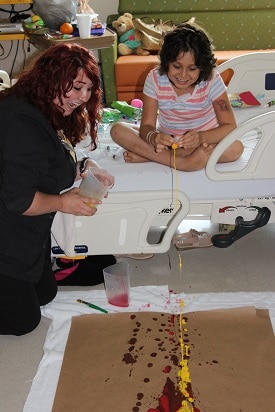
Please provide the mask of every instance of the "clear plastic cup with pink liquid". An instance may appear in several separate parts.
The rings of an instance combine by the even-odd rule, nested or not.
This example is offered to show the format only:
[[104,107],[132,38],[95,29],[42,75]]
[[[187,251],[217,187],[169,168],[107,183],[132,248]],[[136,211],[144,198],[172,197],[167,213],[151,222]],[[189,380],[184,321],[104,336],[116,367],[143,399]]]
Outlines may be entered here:
[[128,307],[130,302],[130,266],[128,262],[120,262],[108,267],[103,270],[105,289],[108,302],[113,305],[123,307]]

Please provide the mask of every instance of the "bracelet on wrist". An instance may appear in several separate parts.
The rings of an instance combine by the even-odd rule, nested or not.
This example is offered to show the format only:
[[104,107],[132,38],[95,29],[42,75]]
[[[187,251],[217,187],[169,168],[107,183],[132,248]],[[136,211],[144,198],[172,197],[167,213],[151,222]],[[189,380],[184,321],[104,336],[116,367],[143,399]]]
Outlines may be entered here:
[[86,157],[82,159],[80,163],[79,168],[80,174],[82,174],[85,170],[87,161],[89,160],[89,157]]
[[158,134],[159,132],[158,130],[154,130],[149,132],[148,132],[146,136],[146,140],[149,145],[154,146],[154,145],[151,140],[152,136],[156,133]]

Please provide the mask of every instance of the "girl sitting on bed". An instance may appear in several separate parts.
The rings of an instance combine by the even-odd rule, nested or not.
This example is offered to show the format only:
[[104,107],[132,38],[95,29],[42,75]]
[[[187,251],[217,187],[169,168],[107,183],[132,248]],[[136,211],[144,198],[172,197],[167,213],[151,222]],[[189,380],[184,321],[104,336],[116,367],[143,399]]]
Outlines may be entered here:
[[[171,166],[172,160],[171,144],[175,143],[176,149],[176,166],[178,170],[191,171],[202,169],[205,165],[215,145],[236,127],[235,119],[226,91],[226,87],[216,69],[216,60],[213,54],[211,40],[205,31],[194,23],[184,23],[179,25],[172,31],[166,34],[159,55],[161,64],[148,73],[143,92],[143,111],[140,128],[123,122],[114,124],[111,130],[112,139],[125,149],[124,158],[126,162],[141,162],[152,161]],[[238,159],[244,150],[241,141],[235,141],[220,157],[219,162],[230,162]]]

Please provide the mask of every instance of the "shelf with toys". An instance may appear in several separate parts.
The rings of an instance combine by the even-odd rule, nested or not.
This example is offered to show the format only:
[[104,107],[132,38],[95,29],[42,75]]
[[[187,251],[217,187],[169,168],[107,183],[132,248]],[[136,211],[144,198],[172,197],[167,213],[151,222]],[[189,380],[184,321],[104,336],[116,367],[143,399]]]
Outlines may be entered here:
[[[71,42],[75,42],[84,46],[90,49],[98,49],[111,47],[115,43],[116,35],[113,31],[108,29],[104,26],[104,30],[100,33],[91,34],[91,37],[86,39],[82,39],[76,35],[52,35],[42,36],[38,34],[35,30],[28,30],[24,20],[23,24],[24,28],[24,32],[14,33],[10,33],[0,34],[0,40],[23,40],[28,39],[39,49],[43,49],[48,47],[54,43],[62,41]],[[32,4],[34,0],[0,0],[0,4],[10,5],[21,4]],[[85,5],[87,2],[81,2]]]

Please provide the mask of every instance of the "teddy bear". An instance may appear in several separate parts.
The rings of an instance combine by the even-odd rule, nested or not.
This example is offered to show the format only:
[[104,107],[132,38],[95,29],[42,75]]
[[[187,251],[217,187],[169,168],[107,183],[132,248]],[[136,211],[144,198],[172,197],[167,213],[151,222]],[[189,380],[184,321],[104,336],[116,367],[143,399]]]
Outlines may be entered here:
[[119,55],[129,55],[133,54],[142,55],[150,55],[149,51],[143,49],[142,47],[141,36],[138,30],[134,29],[134,25],[132,20],[133,18],[132,14],[128,13],[124,13],[123,15],[119,17],[116,21],[113,21],[112,26],[116,30],[119,37],[118,51]]

